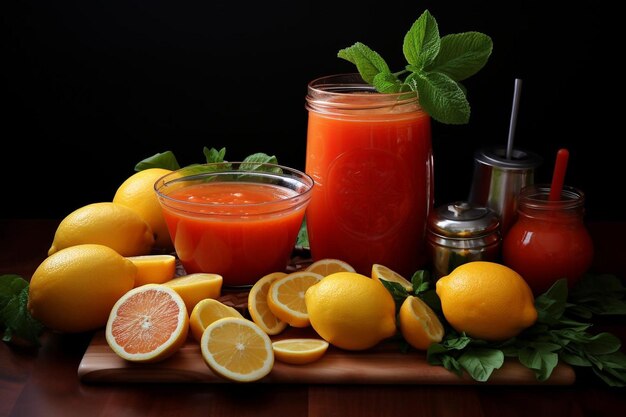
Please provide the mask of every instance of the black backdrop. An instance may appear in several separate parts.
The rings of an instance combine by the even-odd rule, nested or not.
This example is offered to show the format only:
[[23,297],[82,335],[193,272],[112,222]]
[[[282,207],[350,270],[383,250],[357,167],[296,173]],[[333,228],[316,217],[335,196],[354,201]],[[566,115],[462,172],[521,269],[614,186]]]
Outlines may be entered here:
[[331,1],[175,1],[64,1],[4,0],[3,6],[2,102],[3,182],[0,217],[63,217],[73,209],[92,202],[109,200],[140,159],[171,149],[182,165],[203,161],[202,147],[227,148],[226,159],[236,160],[258,151],[276,155],[280,163],[304,169],[307,115],[303,105],[307,82],[321,75],[353,71],[353,66],[335,56],[338,50],[360,40],[382,54],[395,71],[403,64],[401,47],[404,34],[425,8],[437,18],[441,34],[477,30],[492,36],[495,49],[485,69],[465,82],[473,112],[468,126],[433,125],[436,205],[467,198],[475,149],[492,144],[506,144],[515,77],[523,78],[523,85],[515,146],[537,152],[546,159],[536,174],[536,182],[549,182],[557,149],[567,147],[571,153],[566,183],[580,188],[587,193],[587,218],[597,220],[624,219],[624,209],[614,201],[623,191],[622,151],[616,149],[622,136],[620,114],[623,104],[611,105],[608,100],[623,97],[623,78],[614,60],[622,46],[606,54],[601,50],[616,39],[609,31],[608,19],[618,13],[596,2],[577,7],[572,1],[548,8],[546,1]]

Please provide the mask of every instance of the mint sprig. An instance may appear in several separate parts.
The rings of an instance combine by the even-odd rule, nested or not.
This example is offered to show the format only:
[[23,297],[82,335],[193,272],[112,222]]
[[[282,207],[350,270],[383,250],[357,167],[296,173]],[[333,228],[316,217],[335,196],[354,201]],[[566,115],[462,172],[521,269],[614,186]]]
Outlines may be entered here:
[[6,342],[12,341],[15,339],[21,339],[36,346],[40,345],[39,337],[43,330],[44,326],[38,321],[32,317],[27,307],[28,299],[29,283],[20,276],[14,274],[0,275],[0,330],[4,329],[2,340]]
[[417,93],[421,106],[433,119],[446,124],[464,124],[469,122],[470,107],[465,90],[459,82],[479,72],[487,62],[492,52],[493,44],[490,37],[480,32],[467,32],[440,36],[437,21],[426,9],[405,35],[402,50],[407,63],[404,69],[393,73],[382,56],[361,42],[355,44],[338,52],[338,57],[355,64],[363,80],[374,87],[381,93],[395,93],[413,91]]

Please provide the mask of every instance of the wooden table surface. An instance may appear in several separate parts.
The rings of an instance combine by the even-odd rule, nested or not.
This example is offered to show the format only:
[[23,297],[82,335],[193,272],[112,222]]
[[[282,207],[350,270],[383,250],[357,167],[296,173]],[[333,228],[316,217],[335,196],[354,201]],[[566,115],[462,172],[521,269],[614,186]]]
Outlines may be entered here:
[[[43,345],[39,349],[22,347],[0,342],[0,416],[216,416],[346,416],[499,416],[620,416],[626,409],[626,390],[608,387],[602,382],[578,368],[576,383],[568,386],[406,385],[238,384],[82,384],[77,377],[78,366],[93,334],[62,335],[45,332],[42,338]],[[0,274],[15,273],[28,279],[45,256],[58,222],[53,220],[21,220],[0,220]],[[590,223],[589,228],[594,240],[596,251],[594,270],[625,278],[626,223]],[[610,331],[626,342],[626,320],[616,317],[596,322],[594,328],[598,331]]]

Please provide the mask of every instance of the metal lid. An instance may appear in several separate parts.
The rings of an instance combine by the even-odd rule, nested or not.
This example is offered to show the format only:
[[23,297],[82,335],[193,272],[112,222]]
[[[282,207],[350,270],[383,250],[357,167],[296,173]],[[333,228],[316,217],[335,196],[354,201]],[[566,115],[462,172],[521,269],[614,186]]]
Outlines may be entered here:
[[429,228],[432,232],[443,236],[455,238],[473,238],[483,236],[499,230],[500,222],[496,213],[492,210],[486,207],[473,205],[464,201],[458,201],[453,203],[440,206],[435,209],[429,217]]
[[511,155],[511,159],[506,158],[507,151],[505,146],[495,146],[482,149],[475,152],[474,157],[476,162],[506,170],[525,170],[537,168],[542,162],[542,158],[537,154],[526,150],[518,149],[513,149]]

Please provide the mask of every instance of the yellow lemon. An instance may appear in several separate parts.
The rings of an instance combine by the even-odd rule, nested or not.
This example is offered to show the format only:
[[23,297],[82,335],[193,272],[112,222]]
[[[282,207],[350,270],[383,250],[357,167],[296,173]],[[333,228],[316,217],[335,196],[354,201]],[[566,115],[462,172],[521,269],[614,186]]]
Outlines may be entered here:
[[426,350],[433,343],[439,343],[443,339],[444,333],[444,329],[442,323],[434,312],[426,303],[416,296],[408,296],[401,305],[398,316],[398,320],[401,333],[406,342],[417,349]]
[[192,311],[199,301],[209,298],[214,299],[220,297],[223,280],[221,275],[209,273],[196,273],[177,277],[165,282],[164,285],[168,286],[176,291],[183,299],[187,307],[188,311]]
[[228,317],[245,318],[236,309],[212,298],[207,298],[198,302],[193,309],[190,315],[190,329],[193,337],[196,341],[200,342],[205,329],[212,323],[217,320],[223,318]]
[[280,277],[272,281],[269,287],[267,297],[267,305],[270,311],[280,320],[294,327],[308,327],[310,323],[305,301],[305,294],[309,287],[315,284],[324,278],[322,275],[304,270],[290,273],[283,277]]
[[101,202],[87,205],[79,208],[72,212],[62,220],[57,228],[52,244],[48,252],[49,256],[60,250],[72,246],[82,244],[99,244],[107,246],[113,249],[123,256],[133,256],[150,254],[154,240],[151,228],[136,212],[125,206],[110,202]]
[[311,363],[320,359],[326,352],[330,344],[325,340],[309,338],[294,338],[292,339],[285,339],[273,342],[272,345],[275,357],[279,361],[291,364],[299,365]]
[[248,311],[253,321],[269,335],[275,335],[281,333],[288,325],[286,322],[282,321],[271,312],[268,303],[268,295],[271,284],[277,279],[288,275],[283,272],[275,272],[266,275],[260,279],[253,285],[248,294]]
[[119,204],[126,206],[138,213],[151,228],[155,236],[154,248],[170,252],[174,250],[167,226],[163,216],[161,207],[154,189],[154,185],[159,178],[172,172],[171,170],[159,168],[150,168],[138,172],[127,178],[117,189],[112,201]]
[[252,321],[242,318],[226,317],[211,323],[204,331],[200,344],[202,357],[209,367],[217,374],[230,380],[241,382],[251,382],[259,380],[271,372],[274,364],[274,354],[270,338],[263,330]]
[[137,275],[135,281],[135,287],[151,283],[155,283],[160,284],[170,280],[175,276],[176,263],[176,259],[173,255],[159,254],[153,255],[144,255],[128,257],[126,258],[134,263],[137,268]]
[[109,247],[95,244],[82,244],[60,250],[47,258],[38,267],[30,280],[28,308],[32,316],[41,322],[50,329],[70,333],[88,331],[102,327],[106,324],[110,311],[117,300],[128,291],[133,288],[136,271],[134,264]]
[[413,291],[413,286],[411,282],[404,277],[398,273],[383,265],[377,264],[372,265],[372,279],[380,281],[380,280],[384,280],[400,284],[405,290],[409,293]]
[[323,276],[327,276],[333,273],[338,272],[356,272],[352,266],[346,262],[338,259],[330,258],[324,258],[314,262],[306,268],[307,271],[314,272],[319,274]]
[[517,335],[523,330],[535,323],[537,316],[532,291],[526,282],[517,272],[506,266],[497,263],[484,261],[474,261],[462,265],[453,270],[450,274],[439,279],[436,284],[436,291],[440,299],[444,316],[451,326],[459,332],[465,332],[472,337],[489,341],[502,341]]
[[318,283],[313,285],[306,291],[305,298],[306,306],[311,325],[316,332],[324,339],[337,347],[349,350],[362,350],[367,349],[392,336],[396,333],[396,312],[394,300],[390,294],[381,283],[361,274],[349,272],[338,272],[325,277]]

